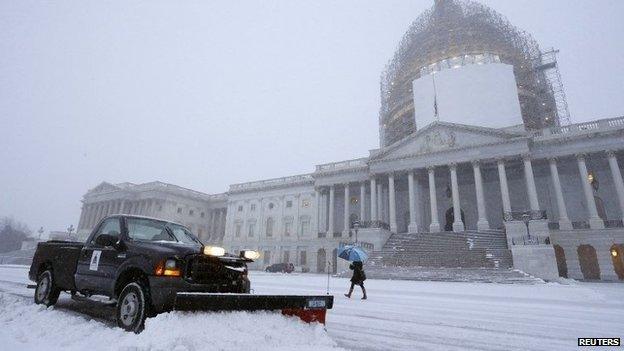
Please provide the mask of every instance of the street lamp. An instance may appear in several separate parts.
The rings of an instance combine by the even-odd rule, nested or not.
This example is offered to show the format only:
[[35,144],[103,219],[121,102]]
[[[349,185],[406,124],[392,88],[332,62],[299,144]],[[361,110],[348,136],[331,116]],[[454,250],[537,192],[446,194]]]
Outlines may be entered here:
[[70,237],[71,237],[71,233],[75,230],[74,229],[73,225],[70,225],[67,229],[67,231]]
[[530,242],[530,238],[531,240],[529,226],[531,216],[527,213],[526,212],[522,214],[522,219],[527,229],[527,237]]
[[37,231],[39,235],[39,240],[41,239],[41,235],[45,232],[44,231],[43,227],[40,227],[38,231]]
[[355,232],[355,243],[359,242],[358,241],[358,232],[360,224],[359,221],[354,221],[353,225]]

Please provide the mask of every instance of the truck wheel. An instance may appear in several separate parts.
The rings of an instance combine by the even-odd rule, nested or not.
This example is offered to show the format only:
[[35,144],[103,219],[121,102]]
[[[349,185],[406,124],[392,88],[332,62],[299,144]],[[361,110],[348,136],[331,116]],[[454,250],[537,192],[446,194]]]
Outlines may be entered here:
[[139,282],[132,282],[126,285],[119,296],[116,315],[117,323],[119,327],[127,331],[131,331],[138,334],[143,330],[145,321],[149,313],[149,308],[146,290]]
[[48,269],[39,275],[34,295],[34,302],[37,304],[43,304],[46,306],[50,306],[54,305],[57,301],[60,294],[60,290],[55,285],[52,271]]

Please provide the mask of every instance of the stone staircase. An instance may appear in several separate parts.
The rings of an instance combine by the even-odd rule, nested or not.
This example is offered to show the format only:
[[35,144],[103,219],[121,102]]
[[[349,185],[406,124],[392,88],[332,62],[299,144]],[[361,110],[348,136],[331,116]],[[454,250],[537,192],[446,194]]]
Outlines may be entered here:
[[459,233],[449,232],[396,234],[392,234],[380,251],[372,251],[368,263],[372,265],[385,266],[385,265],[394,266],[446,267],[481,268],[508,268],[512,267],[511,253],[507,246],[506,237],[502,231],[489,230],[491,231],[467,231]]
[[[376,279],[403,280],[426,281],[449,282],[468,282],[487,283],[510,284],[540,284],[545,282],[542,279],[536,278],[518,270],[510,269],[478,268],[447,268],[425,267],[410,267],[372,266],[367,264],[365,267],[367,278]],[[345,277],[349,277],[350,272],[345,272]]]
[[507,245],[505,234],[499,230],[469,230],[459,233],[450,232],[424,233],[392,234],[383,247],[379,250],[371,253],[365,268],[368,276],[372,278],[447,281],[512,282],[523,282],[534,279],[519,271],[512,270],[513,264],[511,253]]

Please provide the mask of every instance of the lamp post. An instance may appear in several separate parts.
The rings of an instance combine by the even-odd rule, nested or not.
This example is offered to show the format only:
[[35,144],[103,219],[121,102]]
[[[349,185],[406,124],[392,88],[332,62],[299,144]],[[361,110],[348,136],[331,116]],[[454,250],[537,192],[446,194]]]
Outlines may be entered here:
[[39,241],[41,238],[41,236],[44,232],[43,226],[42,228],[41,226],[37,232],[39,235]]
[[70,225],[67,229],[68,234],[71,238],[71,235],[74,230],[74,229],[73,225]]
[[526,227],[527,233],[527,240],[531,241],[529,226],[531,216],[527,213],[526,212],[522,214],[522,219]]
[[355,242],[357,245],[358,239],[358,232],[360,224],[359,221],[354,221],[353,228],[354,226],[355,234]]

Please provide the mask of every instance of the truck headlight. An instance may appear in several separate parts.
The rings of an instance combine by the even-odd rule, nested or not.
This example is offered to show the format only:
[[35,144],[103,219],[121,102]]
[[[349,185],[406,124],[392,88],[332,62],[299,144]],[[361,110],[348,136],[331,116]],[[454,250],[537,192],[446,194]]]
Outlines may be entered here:
[[181,269],[180,265],[176,259],[169,259],[163,260],[158,263],[155,269],[155,275],[160,276],[168,276],[177,277],[181,276]]
[[240,252],[240,256],[247,259],[255,260],[259,258],[260,257],[260,253],[258,251],[250,250],[244,250]]
[[225,254],[225,249],[221,247],[213,246],[205,246],[203,250],[203,252],[205,255],[214,256],[224,256]]

